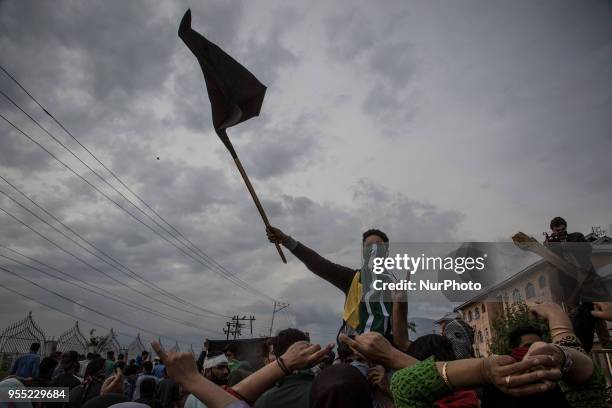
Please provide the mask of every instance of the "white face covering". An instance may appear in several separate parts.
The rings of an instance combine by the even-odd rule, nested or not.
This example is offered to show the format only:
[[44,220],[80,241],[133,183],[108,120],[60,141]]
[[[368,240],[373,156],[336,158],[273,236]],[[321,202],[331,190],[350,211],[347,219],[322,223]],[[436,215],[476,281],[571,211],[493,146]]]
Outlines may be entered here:
[[367,269],[371,271],[373,267],[374,258],[384,258],[388,257],[389,250],[388,243],[374,243],[363,247],[362,256],[362,271]]

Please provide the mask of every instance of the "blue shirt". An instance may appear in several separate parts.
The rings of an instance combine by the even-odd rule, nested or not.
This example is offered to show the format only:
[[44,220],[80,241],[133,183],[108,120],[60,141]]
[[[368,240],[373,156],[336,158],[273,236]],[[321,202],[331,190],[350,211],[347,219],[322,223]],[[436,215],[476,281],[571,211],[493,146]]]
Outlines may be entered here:
[[16,359],[11,369],[10,374],[18,377],[25,378],[34,378],[38,377],[40,361],[40,356],[35,352],[32,351],[27,354],[22,355]]
[[161,363],[153,367],[152,374],[159,379],[164,378],[164,375],[165,365]]

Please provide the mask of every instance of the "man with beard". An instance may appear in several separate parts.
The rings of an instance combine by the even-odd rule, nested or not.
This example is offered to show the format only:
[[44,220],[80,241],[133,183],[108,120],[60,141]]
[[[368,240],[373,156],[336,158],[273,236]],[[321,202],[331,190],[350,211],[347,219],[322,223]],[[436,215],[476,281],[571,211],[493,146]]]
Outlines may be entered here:
[[[221,354],[214,357],[208,356],[204,362],[203,367],[203,376],[215,384],[224,388],[227,386],[228,379],[230,372],[228,364],[229,362],[225,354]],[[206,405],[200,401],[192,394],[190,394],[185,401],[184,408],[206,408]]]

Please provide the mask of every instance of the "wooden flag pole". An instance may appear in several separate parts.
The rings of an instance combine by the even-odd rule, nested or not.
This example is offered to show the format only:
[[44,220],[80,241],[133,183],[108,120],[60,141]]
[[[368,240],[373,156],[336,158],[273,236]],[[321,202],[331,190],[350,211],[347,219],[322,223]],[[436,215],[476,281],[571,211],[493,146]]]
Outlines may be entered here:
[[[232,154],[234,161],[245,183],[248,190],[251,195],[258,210],[261,216],[266,227],[270,227],[270,224],[266,214],[262,206],[244,169],[237,155]],[[282,260],[286,265],[287,261],[281,248],[279,244],[275,243],[276,248]]]

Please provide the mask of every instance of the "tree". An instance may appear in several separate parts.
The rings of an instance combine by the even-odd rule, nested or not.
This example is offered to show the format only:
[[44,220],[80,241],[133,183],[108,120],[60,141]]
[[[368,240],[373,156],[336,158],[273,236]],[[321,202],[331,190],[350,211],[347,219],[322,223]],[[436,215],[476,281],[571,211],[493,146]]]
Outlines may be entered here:
[[527,304],[522,302],[504,306],[504,312],[495,317],[491,325],[492,335],[491,339],[488,344],[490,352],[496,354],[510,354],[512,350],[510,345],[509,334],[518,327],[528,325],[534,326],[540,328],[544,334],[544,341],[550,341],[550,336],[546,322],[535,317],[530,310]]

